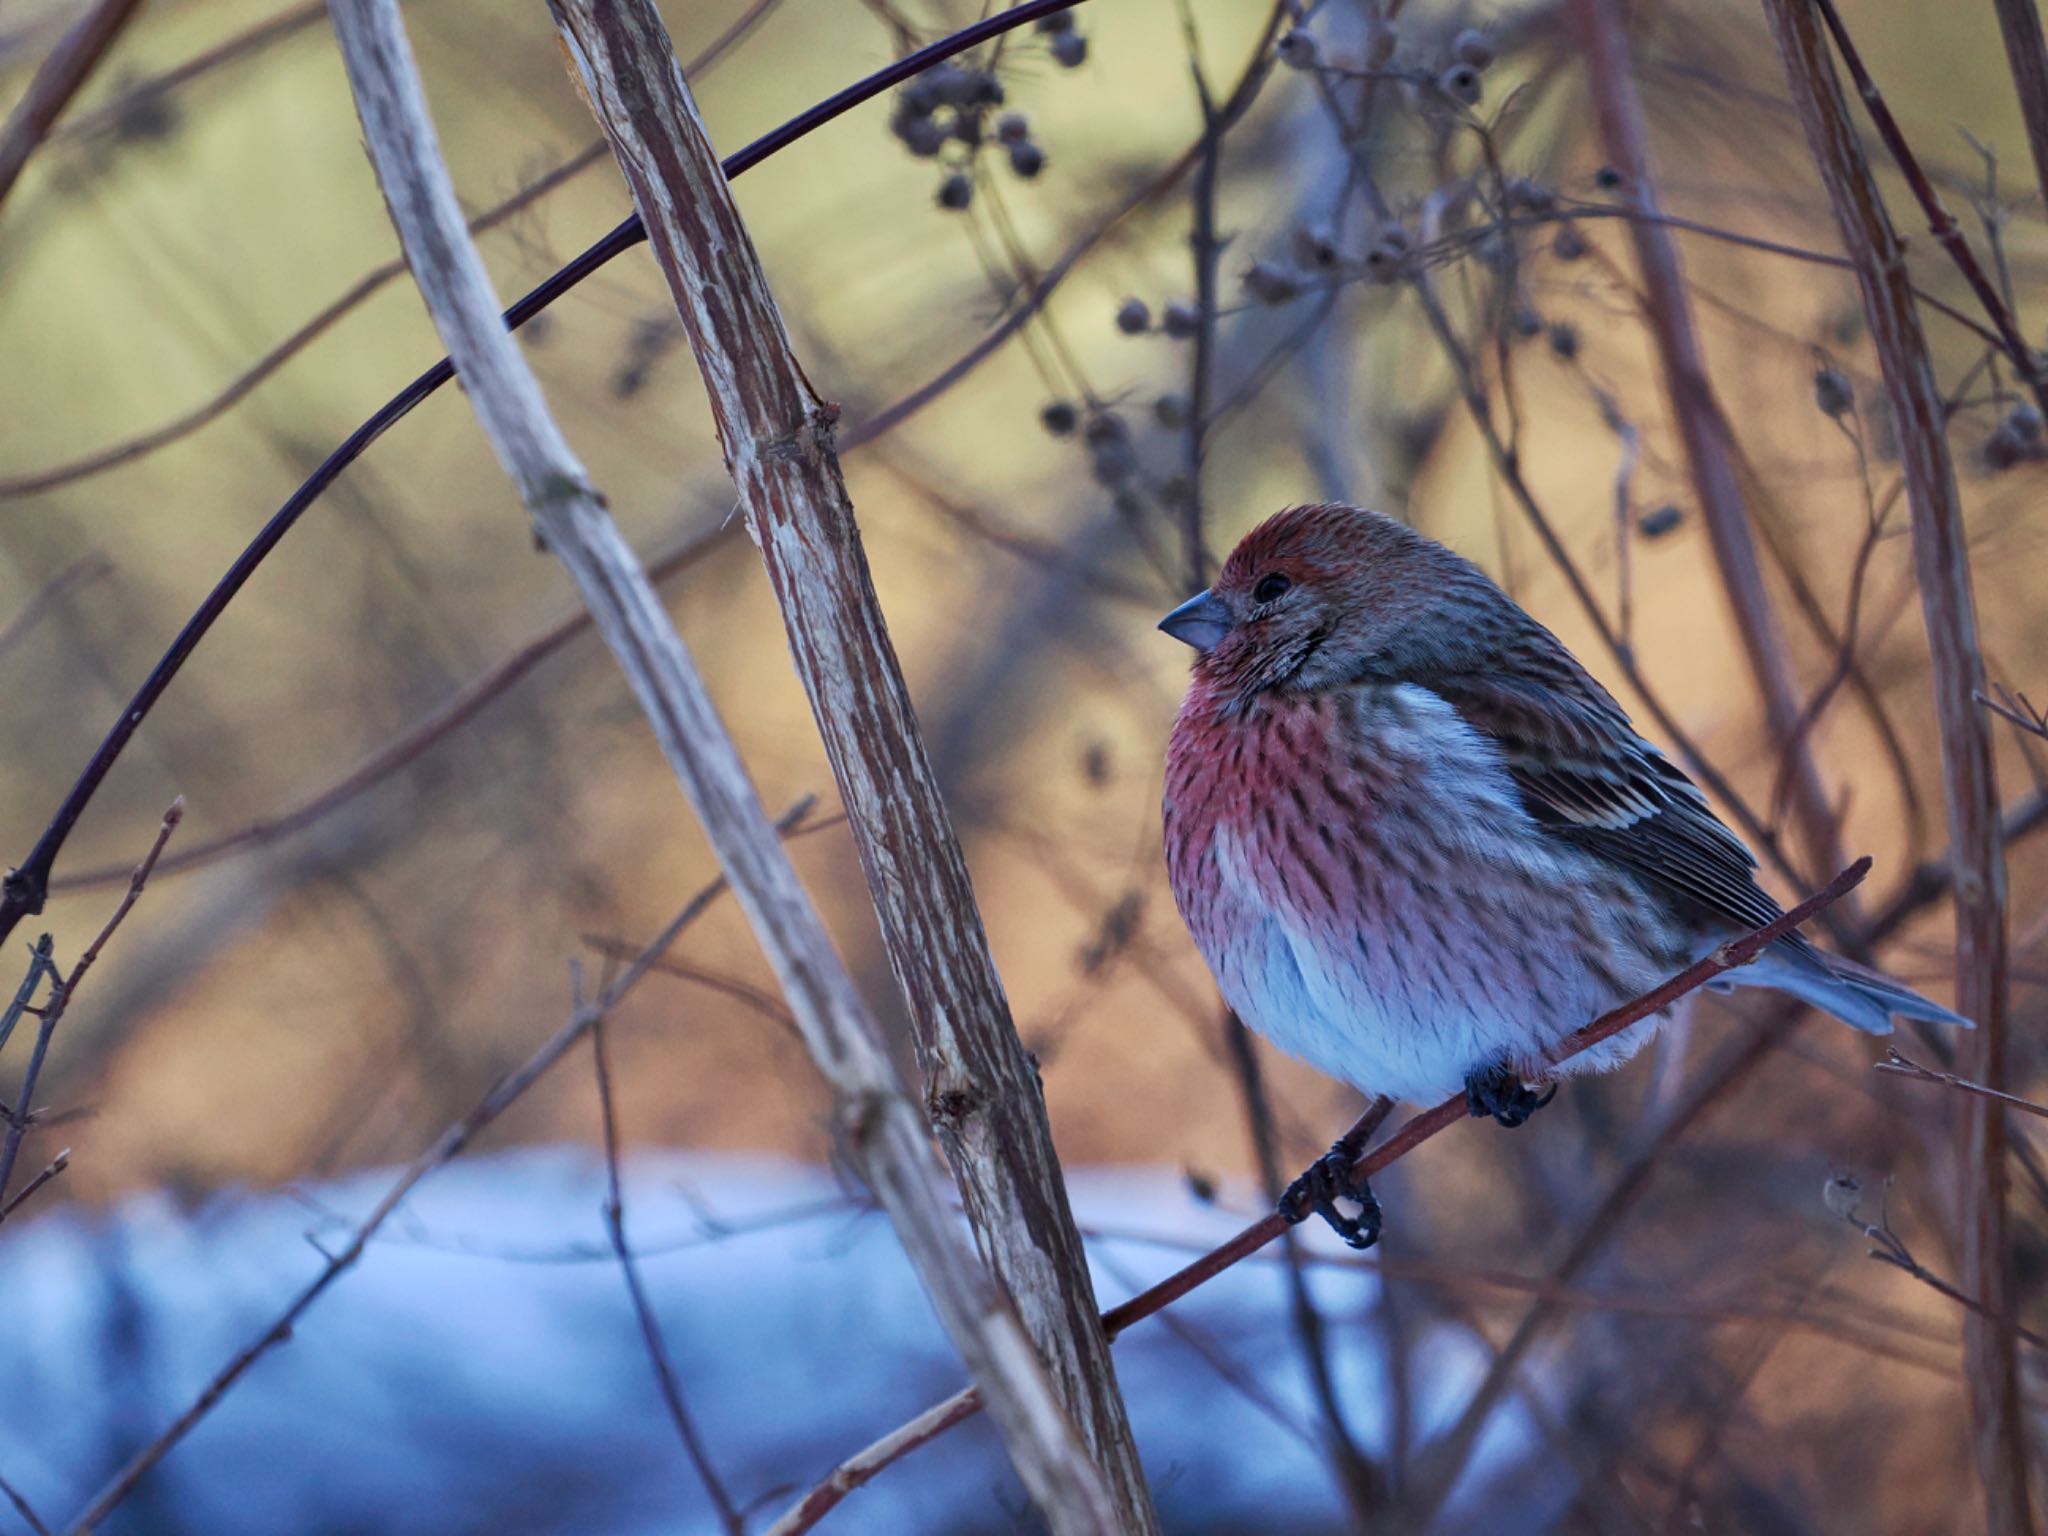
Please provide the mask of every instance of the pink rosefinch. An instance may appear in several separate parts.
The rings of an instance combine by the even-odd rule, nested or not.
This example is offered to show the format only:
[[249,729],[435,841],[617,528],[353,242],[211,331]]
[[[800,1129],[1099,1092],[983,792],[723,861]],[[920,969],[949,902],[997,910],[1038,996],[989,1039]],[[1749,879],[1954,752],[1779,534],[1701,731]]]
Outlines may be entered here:
[[[1548,1052],[1573,1031],[1782,911],[1755,881],[1755,859],[1685,774],[1633,730],[1624,712],[1566,649],[1468,560],[1381,514],[1327,504],[1284,510],[1243,538],[1211,588],[1172,611],[1159,626],[1199,652],[1169,746],[1164,803],[1165,849],[1178,908],[1231,1008],[1277,1045],[1369,1094],[1434,1102],[1463,1090],[1473,1113],[1517,1126],[1546,1101],[1528,1084]],[[1794,933],[1728,981],[1783,990],[1869,1033],[1889,1033],[1893,1014],[1966,1026],[1968,1021],[1882,976],[1822,952]],[[1371,1245],[1380,1210],[1338,1150],[1291,1188],[1281,1210],[1293,1221],[1317,1209],[1356,1247]],[[1659,1022],[1651,1018],[1571,1060],[1564,1071],[1610,1070],[1642,1047]],[[1364,1207],[1356,1219],[1340,1213],[1337,1195]]]

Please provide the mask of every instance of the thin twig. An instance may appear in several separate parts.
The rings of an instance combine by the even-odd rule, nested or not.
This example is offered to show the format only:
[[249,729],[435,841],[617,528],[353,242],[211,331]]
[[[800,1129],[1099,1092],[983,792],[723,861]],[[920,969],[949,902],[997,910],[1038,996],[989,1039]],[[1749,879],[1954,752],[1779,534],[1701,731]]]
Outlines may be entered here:
[[2044,40],[2043,24],[2036,0],[1993,0],[2023,117],[2044,205],[2048,205],[2048,40]]
[[28,160],[47,135],[53,123],[132,18],[142,0],[99,0],[66,32],[36,72],[26,93],[0,130],[0,205],[4,203]]
[[45,142],[56,143],[116,132],[140,110],[154,107],[186,84],[226,65],[251,56],[287,38],[318,24],[326,14],[324,0],[304,0],[234,33],[171,68],[128,85],[117,94],[91,110],[78,112],[50,131]]
[[968,1387],[930,1408],[838,1464],[828,1476],[808,1491],[801,1500],[764,1532],[762,1536],[802,1536],[850,1494],[893,1463],[977,1413],[981,1406],[976,1389]]
[[0,1490],[37,1536],[52,1536],[50,1529],[29,1504],[23,1495],[5,1477],[0,1477]]
[[[14,1202],[4,1199],[24,1135],[31,1125],[34,1093],[56,1029],[85,976],[139,898],[166,845],[184,815],[184,800],[179,796],[166,811],[150,849],[132,873],[128,890],[66,977],[54,985],[42,1009],[37,1035],[12,1116],[8,1117],[4,1147],[0,1147],[0,1222],[35,1189],[63,1170],[64,1157],[51,1164]],[[4,1044],[6,1032],[0,1029],[0,1044]],[[41,952],[47,964],[47,949]]]
[[685,1451],[729,1536],[745,1536],[745,1523],[719,1475],[686,1404],[625,1230],[618,1130],[602,1020],[594,1020],[590,1032],[600,1109],[607,1184],[604,1218],[660,1392]]
[[2022,1097],[1975,1082],[1953,1073],[1932,1069],[1910,1059],[1894,1048],[1889,1048],[1886,1059],[1875,1064],[1875,1071],[1945,1086],[1967,1093],[1995,1100],[2011,1108],[2048,1119],[2048,1107]]

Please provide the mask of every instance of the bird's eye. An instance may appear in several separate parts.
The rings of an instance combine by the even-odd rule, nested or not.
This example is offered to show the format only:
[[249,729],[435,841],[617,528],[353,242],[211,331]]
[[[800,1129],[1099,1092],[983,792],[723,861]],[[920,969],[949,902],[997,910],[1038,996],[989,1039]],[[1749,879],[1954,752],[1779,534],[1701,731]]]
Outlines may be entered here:
[[1264,575],[1254,586],[1252,596],[1255,602],[1263,605],[1275,601],[1289,590],[1293,584],[1288,577],[1277,572]]

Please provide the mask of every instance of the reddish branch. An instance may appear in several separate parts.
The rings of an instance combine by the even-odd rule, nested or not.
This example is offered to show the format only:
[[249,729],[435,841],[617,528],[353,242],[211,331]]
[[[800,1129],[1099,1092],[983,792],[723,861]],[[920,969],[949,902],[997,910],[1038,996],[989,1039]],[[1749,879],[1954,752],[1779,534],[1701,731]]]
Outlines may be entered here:
[[[1975,703],[1985,683],[1967,555],[1966,533],[1945,431],[1946,416],[1906,277],[1905,256],[1858,138],[1819,24],[1825,15],[1891,148],[1942,235],[1938,204],[1864,73],[1828,0],[1764,0],[1794,101],[1857,275],[1897,434],[1912,523],[1915,563],[1932,657],[1934,701],[1942,739],[1945,796],[1955,869],[1957,1008],[1979,1026],[1962,1044],[1964,1071],[1987,1088],[2002,1092],[2006,1087],[2007,987],[2005,872],[1988,721]],[[2007,1212],[2007,1128],[2003,1107],[1971,1095],[1960,1119],[1962,1286],[1980,1306],[1965,1323],[1975,1455],[1993,1536],[2033,1532],[2016,1342],[2011,1325],[2015,1295]],[[1957,235],[1950,249],[1962,265],[1969,251]]]
[[[1553,1067],[1662,1010],[1725,972],[1747,964],[1772,943],[1804,924],[1860,884],[1872,866],[1867,856],[1841,872],[1827,886],[1771,923],[1724,945],[1659,986],[1590,1023],[1563,1041],[1549,1059]],[[1160,1311],[1277,1240],[1288,1224],[1273,1212],[1142,1293],[1103,1314],[1103,1322],[1112,1337]],[[1365,1179],[1378,1174],[1442,1131],[1471,1116],[1463,1096],[1447,1100],[1407,1120],[1393,1134],[1358,1160],[1354,1172]],[[863,1483],[880,1468],[872,1462],[877,1449],[893,1445],[897,1457],[929,1441],[933,1434],[908,1440],[901,1429],[853,1459],[863,1465]],[[796,1536],[816,1521],[795,1522],[794,1511],[773,1528],[777,1536]],[[939,1408],[963,1407],[970,1394],[960,1394]],[[815,1488],[796,1508],[804,1509],[821,1491]],[[1370,1108],[1361,1122],[1378,1119],[1379,1110]],[[941,1410],[934,1408],[913,1423],[929,1420]],[[833,1497],[818,1510],[820,1515],[839,1500]],[[958,1422],[970,1415],[961,1411],[948,1422]],[[839,1471],[819,1487],[831,1486]]]
[[1627,220],[1644,286],[1644,306],[1661,361],[1666,389],[1721,578],[1764,706],[1770,734],[1783,757],[1793,809],[1802,832],[1810,870],[1840,867],[1839,829],[1817,766],[1800,730],[1801,709],[1784,637],[1764,582],[1731,450],[1731,433],[1706,371],[1677,249],[1661,221],[1644,117],[1621,0],[1572,0],[1573,17],[1587,57],[1592,93],[1607,158],[1624,178],[1623,194],[1637,215]]
[[1114,1502],[1116,1529],[1143,1533],[1157,1528],[1066,1193],[1037,1076],[1009,1014],[962,852],[942,801],[879,604],[831,435],[838,411],[818,398],[800,366],[746,229],[651,3],[555,0],[561,31],[593,109],[611,138],[703,374],[727,463],[782,612],[793,654],[847,811],[922,1069],[926,1105],[952,1166],[978,1246],[1010,1296]]

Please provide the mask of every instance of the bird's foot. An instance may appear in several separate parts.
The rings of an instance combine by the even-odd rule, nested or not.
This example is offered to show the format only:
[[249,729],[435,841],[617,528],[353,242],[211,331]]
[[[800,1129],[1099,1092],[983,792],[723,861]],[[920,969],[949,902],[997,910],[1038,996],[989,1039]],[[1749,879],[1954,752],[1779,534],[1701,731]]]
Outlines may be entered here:
[[[1312,1213],[1319,1214],[1348,1246],[1362,1250],[1375,1245],[1382,1228],[1382,1210],[1367,1181],[1354,1173],[1358,1153],[1340,1142],[1291,1184],[1278,1202],[1277,1213],[1292,1226],[1300,1223]],[[1340,1200],[1359,1207],[1357,1215],[1348,1215],[1337,1205]]]
[[1550,1102],[1557,1092],[1556,1083],[1540,1091],[1525,1082],[1519,1072],[1504,1064],[1468,1075],[1465,1085],[1466,1102],[1473,1117],[1490,1117],[1503,1127],[1513,1128],[1521,1126],[1538,1110]]

